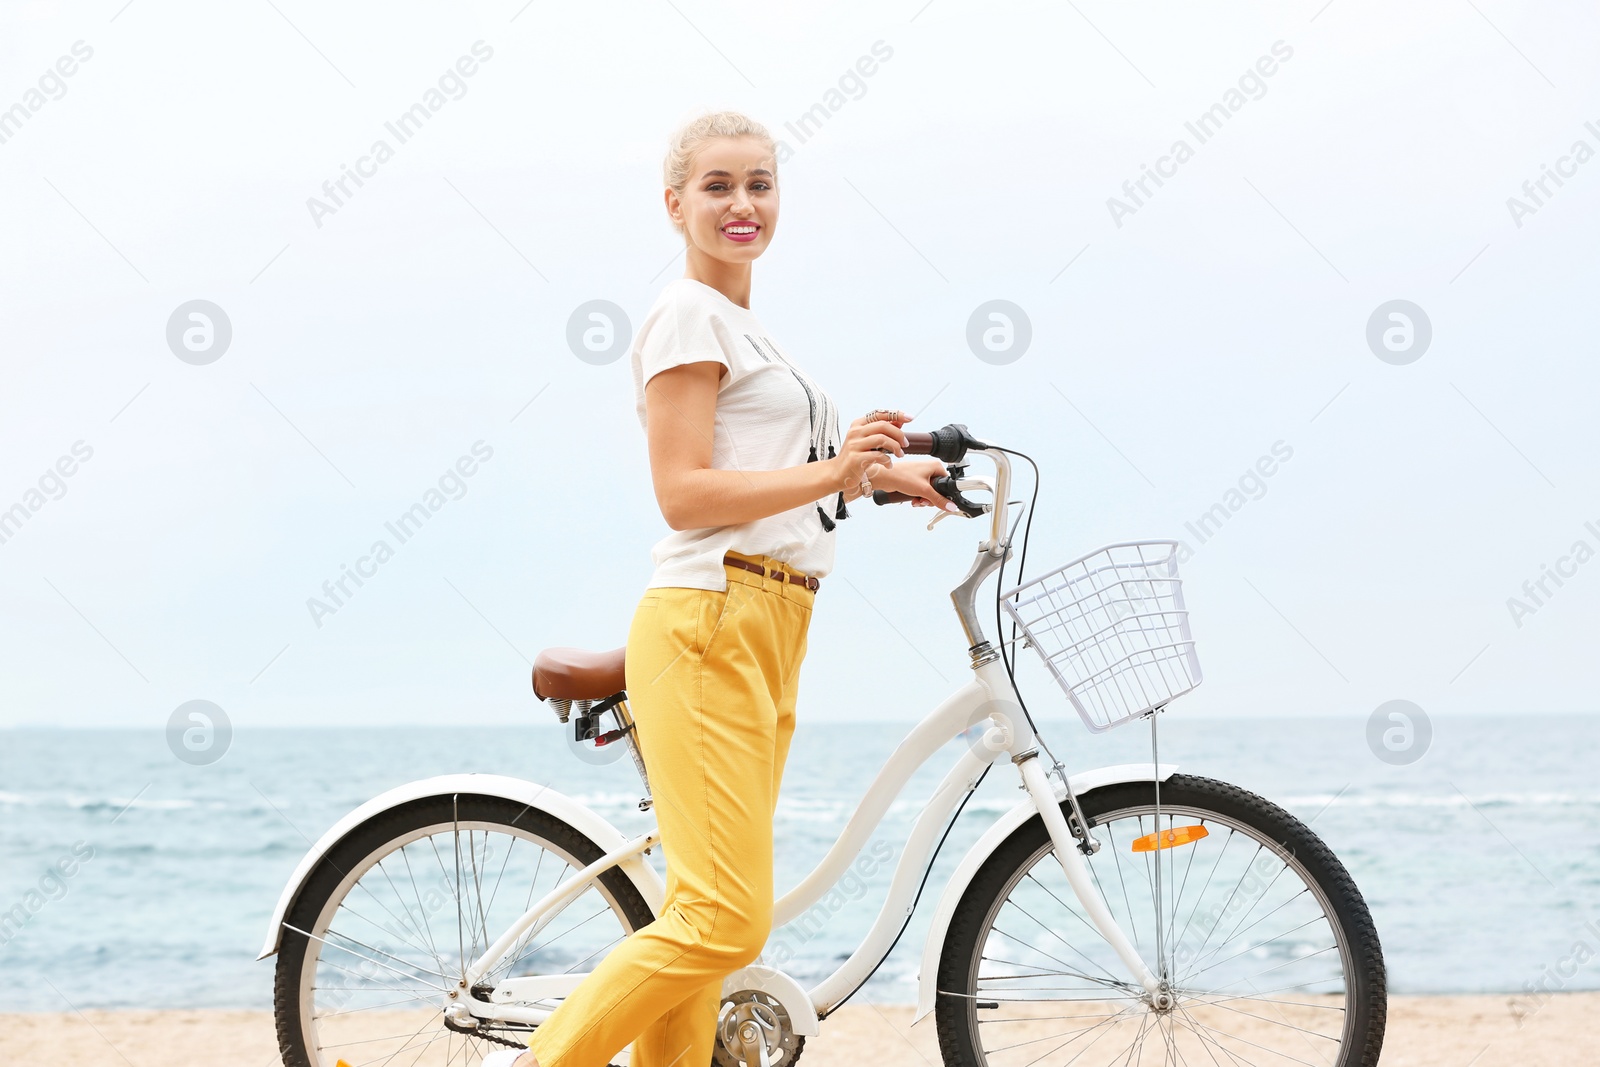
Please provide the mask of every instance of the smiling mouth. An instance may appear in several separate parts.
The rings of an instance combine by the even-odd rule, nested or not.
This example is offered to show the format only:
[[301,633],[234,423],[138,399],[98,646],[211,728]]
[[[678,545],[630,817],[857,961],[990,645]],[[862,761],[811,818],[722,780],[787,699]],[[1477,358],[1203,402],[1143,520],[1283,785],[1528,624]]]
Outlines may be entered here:
[[753,223],[730,223],[721,228],[723,233],[732,239],[739,240],[753,240],[760,227]]

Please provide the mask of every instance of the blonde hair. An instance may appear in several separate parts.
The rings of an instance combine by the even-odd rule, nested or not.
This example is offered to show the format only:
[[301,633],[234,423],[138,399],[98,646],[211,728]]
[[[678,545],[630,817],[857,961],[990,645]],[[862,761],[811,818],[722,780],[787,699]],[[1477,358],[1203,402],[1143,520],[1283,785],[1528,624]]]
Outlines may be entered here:
[[[716,138],[749,136],[759,139],[776,153],[776,141],[764,126],[740,112],[730,111],[707,112],[680,127],[671,137],[663,168],[665,185],[681,197],[686,189],[695,157],[705,143]],[[674,227],[682,235],[685,231],[681,224],[673,222]]]

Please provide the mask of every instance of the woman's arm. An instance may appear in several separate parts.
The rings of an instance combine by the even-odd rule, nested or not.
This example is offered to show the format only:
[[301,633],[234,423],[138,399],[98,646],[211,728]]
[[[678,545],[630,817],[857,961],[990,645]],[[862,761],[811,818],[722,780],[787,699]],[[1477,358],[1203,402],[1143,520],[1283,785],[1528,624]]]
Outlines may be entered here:
[[672,529],[680,530],[739,524],[770,516],[859,485],[861,469],[888,461],[876,448],[888,448],[896,455],[903,455],[904,435],[892,422],[874,422],[852,427],[836,457],[772,471],[719,470],[711,467],[714,419],[721,363],[707,361],[678,365],[653,375],[645,389],[647,435],[653,485],[662,515]]

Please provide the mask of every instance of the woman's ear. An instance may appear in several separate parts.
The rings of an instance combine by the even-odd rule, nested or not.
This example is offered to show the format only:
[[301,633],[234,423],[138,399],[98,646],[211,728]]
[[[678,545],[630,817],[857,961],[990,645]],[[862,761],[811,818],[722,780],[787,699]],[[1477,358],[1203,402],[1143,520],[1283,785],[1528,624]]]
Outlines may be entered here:
[[669,219],[676,225],[681,228],[683,224],[681,212],[681,200],[673,189],[669,186],[664,189],[664,200]]

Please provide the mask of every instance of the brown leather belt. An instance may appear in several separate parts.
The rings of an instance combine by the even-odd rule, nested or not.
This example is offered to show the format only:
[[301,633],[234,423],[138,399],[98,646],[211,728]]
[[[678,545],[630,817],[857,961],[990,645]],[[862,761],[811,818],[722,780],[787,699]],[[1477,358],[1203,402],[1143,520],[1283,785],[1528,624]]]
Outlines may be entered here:
[[816,591],[820,585],[820,580],[812,576],[793,574],[774,567],[769,572],[759,564],[726,554],[723,562],[755,573],[805,586],[809,590]]

